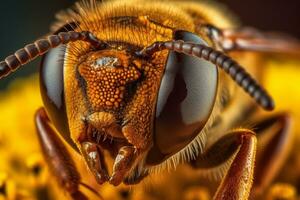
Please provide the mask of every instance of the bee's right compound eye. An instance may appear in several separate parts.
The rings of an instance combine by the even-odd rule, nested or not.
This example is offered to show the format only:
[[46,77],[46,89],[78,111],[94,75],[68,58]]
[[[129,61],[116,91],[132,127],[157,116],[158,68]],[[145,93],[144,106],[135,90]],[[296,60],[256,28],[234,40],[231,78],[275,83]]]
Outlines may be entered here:
[[[64,73],[63,75],[64,68],[64,64],[65,52],[66,46],[59,46],[52,49],[45,54],[42,58],[40,69],[40,86],[41,94],[46,111],[55,127],[68,143],[75,147],[73,142],[70,137],[68,122],[67,118],[65,102],[64,93]],[[60,29],[54,34],[68,30],[73,30],[69,24]]]
[[[187,55],[174,52],[170,52],[168,57],[164,74],[161,83],[158,95],[156,110],[156,116],[154,126],[154,146],[149,152],[146,163],[150,165],[154,165],[158,164],[185,148],[189,143],[195,139],[205,125],[212,111],[214,105],[217,92],[218,74],[217,67],[209,62]],[[204,40],[192,33],[185,31],[175,31],[174,40],[180,40],[189,41],[195,43],[208,45]]]

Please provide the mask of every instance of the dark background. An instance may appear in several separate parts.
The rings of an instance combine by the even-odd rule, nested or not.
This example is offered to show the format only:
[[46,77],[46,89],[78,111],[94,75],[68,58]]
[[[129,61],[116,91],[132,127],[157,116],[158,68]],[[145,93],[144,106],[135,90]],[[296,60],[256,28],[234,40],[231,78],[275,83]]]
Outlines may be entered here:
[[[1,26],[0,37],[0,59],[4,58],[11,53],[45,34],[49,31],[49,26],[54,20],[54,14],[63,9],[70,7],[75,1],[69,0],[3,0],[0,5],[0,22]],[[245,25],[253,26],[263,30],[275,30],[289,33],[300,38],[300,0],[233,0],[218,0],[224,3],[240,17],[241,22]],[[39,60],[38,60],[17,71],[14,75],[1,80],[0,89],[5,88],[8,82],[17,76],[25,76],[37,70]]]

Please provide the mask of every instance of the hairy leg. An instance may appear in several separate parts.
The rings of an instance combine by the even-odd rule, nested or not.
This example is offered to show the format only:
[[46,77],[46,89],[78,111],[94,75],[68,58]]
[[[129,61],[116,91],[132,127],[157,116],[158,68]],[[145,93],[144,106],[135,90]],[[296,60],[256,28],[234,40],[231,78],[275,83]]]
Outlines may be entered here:
[[88,199],[79,189],[80,180],[80,176],[70,155],[66,148],[51,126],[51,123],[44,109],[40,108],[36,113],[35,118],[35,122],[39,140],[45,159],[53,175],[56,177],[59,184],[63,189],[63,190],[67,191],[74,200],[83,200]]
[[253,179],[254,166],[256,154],[256,138],[255,133],[249,130],[243,129],[239,129],[231,132],[222,137],[203,154],[198,157],[192,164],[195,168],[208,168],[215,167],[222,164],[228,160],[233,157],[233,160],[214,197],[215,200],[222,200],[220,199],[233,200],[248,199],[252,185]]

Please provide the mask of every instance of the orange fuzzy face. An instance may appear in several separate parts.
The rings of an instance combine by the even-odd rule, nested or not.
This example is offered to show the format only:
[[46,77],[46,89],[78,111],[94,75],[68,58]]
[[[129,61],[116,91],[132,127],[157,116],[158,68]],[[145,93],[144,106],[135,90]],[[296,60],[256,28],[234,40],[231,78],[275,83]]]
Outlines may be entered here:
[[[148,17],[124,16],[127,13],[122,13],[121,16],[103,18],[93,11],[90,17],[94,16],[96,18],[80,19],[76,19],[80,22],[76,30],[87,30],[93,33],[99,40],[104,41],[109,47],[92,51],[90,45],[80,41],[68,44],[66,50],[64,66],[64,92],[66,104],[66,109],[71,139],[76,143],[80,143],[87,129],[86,123],[93,124],[93,128],[97,127],[97,131],[102,130],[106,135],[120,138],[122,134],[126,139],[128,143],[133,144],[139,148],[145,148],[152,143],[152,132],[156,98],[168,53],[167,51],[159,52],[150,60],[146,60],[135,56],[135,52],[140,50],[156,41],[172,39],[173,34],[173,30],[169,28],[151,21]],[[123,7],[119,7],[124,11]]]
[[[114,137],[126,139],[126,143],[133,144],[140,148],[144,148],[153,142],[151,137],[152,129],[152,123],[154,115],[156,98],[167,54],[166,52],[159,53],[150,61],[143,60],[135,56],[133,51],[127,49],[133,49],[137,50],[141,49],[131,45],[121,44],[116,44],[108,42],[109,47],[102,50],[91,51],[84,55],[78,54],[76,58],[70,58],[64,68],[64,76],[66,107],[68,117],[71,136],[75,142],[81,141],[93,132],[99,132],[109,138]],[[71,49],[68,58],[75,56]],[[80,62],[75,63],[71,62],[76,59]],[[92,131],[85,131],[92,128]]]

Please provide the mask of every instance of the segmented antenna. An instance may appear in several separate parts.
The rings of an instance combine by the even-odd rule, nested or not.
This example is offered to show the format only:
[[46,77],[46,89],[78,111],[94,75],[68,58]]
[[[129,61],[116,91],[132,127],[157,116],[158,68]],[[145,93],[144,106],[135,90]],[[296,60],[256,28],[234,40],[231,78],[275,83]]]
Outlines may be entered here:
[[192,56],[204,59],[216,65],[222,69],[228,74],[229,74],[234,81],[240,86],[262,107],[267,110],[274,110],[274,104],[273,100],[270,96],[251,76],[246,70],[230,57],[226,55],[222,52],[214,49],[210,47],[204,45],[181,41],[180,39],[176,41],[156,42],[142,50],[136,53],[138,56],[145,57],[149,57],[154,53],[166,49]]
[[68,32],[62,32],[55,35],[50,35],[45,39],[41,39],[31,44],[27,45],[23,48],[17,51],[12,55],[8,56],[4,61],[0,62],[0,79],[4,77],[17,70],[20,66],[24,65],[33,60],[37,57],[46,53],[51,49],[56,47],[62,44],[65,44],[70,42],[79,40],[89,42],[92,46],[92,47],[96,49],[105,48],[106,43],[102,42],[95,37],[92,33],[86,31],[80,32],[70,31]]

